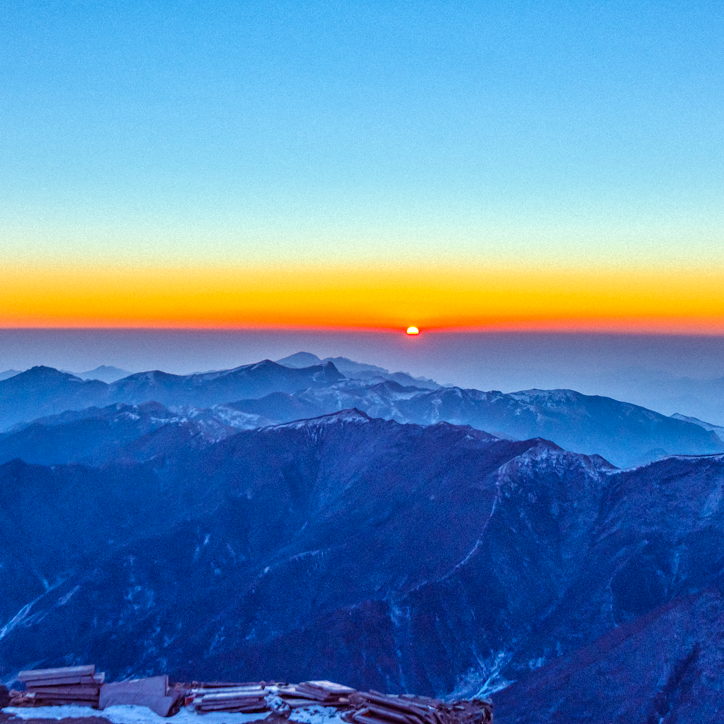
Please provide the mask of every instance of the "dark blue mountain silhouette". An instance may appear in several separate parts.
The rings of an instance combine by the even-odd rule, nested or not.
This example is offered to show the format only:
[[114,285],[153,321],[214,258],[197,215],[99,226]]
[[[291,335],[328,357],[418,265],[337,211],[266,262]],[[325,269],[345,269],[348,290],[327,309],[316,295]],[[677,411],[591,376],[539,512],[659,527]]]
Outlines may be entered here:
[[244,432],[209,445],[171,444],[141,464],[125,460],[96,468],[75,465],[35,466],[15,460],[0,467],[0,584],[6,593],[0,602],[0,672],[6,678],[25,665],[50,666],[72,659],[98,662],[112,677],[165,670],[180,678],[333,678],[360,687],[424,693],[490,693],[512,681],[515,685],[494,695],[501,722],[560,720],[559,713],[581,711],[596,721],[641,722],[674,710],[706,717],[714,709],[721,675],[721,589],[724,564],[724,456],[677,457],[620,472],[600,458],[567,452],[546,440],[505,441],[471,428],[441,423],[424,427],[371,418],[353,409],[330,416]]

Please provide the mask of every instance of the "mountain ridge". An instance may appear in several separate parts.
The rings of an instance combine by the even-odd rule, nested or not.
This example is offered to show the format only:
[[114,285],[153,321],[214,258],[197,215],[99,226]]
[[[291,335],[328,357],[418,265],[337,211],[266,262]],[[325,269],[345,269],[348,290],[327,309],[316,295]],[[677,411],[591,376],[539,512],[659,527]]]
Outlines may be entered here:
[[85,381],[50,368],[37,367],[0,383],[0,423],[7,431],[0,436],[6,447],[14,426],[60,414],[69,409],[100,408],[113,404],[144,404],[153,400],[196,423],[216,428],[218,435],[229,435],[235,429],[289,422],[356,408],[373,417],[430,425],[441,420],[468,425],[508,439],[548,438],[567,449],[591,455],[599,454],[619,467],[628,467],[675,454],[709,454],[724,451],[724,443],[712,426],[696,421],[667,417],[642,407],[601,396],[589,396],[570,390],[531,390],[509,393],[447,387],[428,389],[402,384],[390,379],[366,380],[345,378],[332,362],[305,368],[288,368],[266,359],[258,363],[225,370],[189,375],[172,375],[159,371],[140,372],[108,385],[99,381]]
[[392,372],[379,366],[356,362],[348,358],[339,356],[320,359],[317,355],[307,352],[299,352],[276,361],[280,364],[297,368],[330,362],[334,364],[337,369],[349,378],[370,381],[385,379],[404,385],[412,385],[426,389],[435,389],[442,386],[433,380],[422,377],[415,377],[405,372]]
[[[697,714],[712,711],[717,695],[708,683],[722,643],[706,629],[717,621],[724,566],[724,456],[670,458],[628,470],[617,471],[601,459],[569,452],[546,440],[510,441],[446,422],[425,426],[383,420],[352,411],[291,424],[247,430],[200,449],[182,445],[139,463],[127,460],[96,468],[80,465],[32,466],[17,460],[0,466],[0,585],[10,593],[0,604],[0,670],[5,677],[26,664],[51,665],[67,656],[96,661],[115,677],[154,673],[159,666],[181,680],[192,671],[205,678],[334,678],[355,686],[441,695],[455,691],[493,695],[498,722],[553,722],[559,711],[580,711],[602,721],[610,714],[632,724],[656,710],[663,696],[677,711],[691,705],[665,688],[696,646]],[[612,675],[601,694],[601,671],[642,671],[641,678]],[[675,640],[666,639],[666,629],[682,632]]]

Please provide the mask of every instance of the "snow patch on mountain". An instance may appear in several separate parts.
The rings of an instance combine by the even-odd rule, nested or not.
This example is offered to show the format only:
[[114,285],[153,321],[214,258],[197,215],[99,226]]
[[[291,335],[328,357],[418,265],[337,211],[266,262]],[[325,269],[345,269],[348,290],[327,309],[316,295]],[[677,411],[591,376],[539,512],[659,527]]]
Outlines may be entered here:
[[328,415],[277,425],[270,426],[267,429],[279,430],[286,429],[296,430],[308,428],[328,426],[342,424],[364,424],[373,421],[369,416],[357,409],[353,408]]

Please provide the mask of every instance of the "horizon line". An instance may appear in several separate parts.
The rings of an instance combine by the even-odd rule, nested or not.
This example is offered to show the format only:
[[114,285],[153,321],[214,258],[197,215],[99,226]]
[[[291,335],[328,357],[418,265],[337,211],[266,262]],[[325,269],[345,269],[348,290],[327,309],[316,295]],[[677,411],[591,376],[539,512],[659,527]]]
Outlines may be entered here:
[[[219,324],[150,324],[110,324],[0,325],[0,332],[154,332],[237,333],[359,334],[385,334],[393,336],[408,337],[405,326],[344,325],[332,324],[328,325],[272,324],[245,324],[241,325]],[[651,337],[724,337],[724,324],[713,330],[710,325],[697,325],[692,329],[688,324],[686,328],[677,325],[663,324],[655,326],[634,324],[624,325],[618,324],[596,325],[552,324],[534,325],[522,324],[476,325],[418,325],[421,334],[414,336],[410,343],[414,344],[415,340],[430,335],[461,334],[500,334],[561,335],[568,336],[583,335],[632,337],[636,336]]]

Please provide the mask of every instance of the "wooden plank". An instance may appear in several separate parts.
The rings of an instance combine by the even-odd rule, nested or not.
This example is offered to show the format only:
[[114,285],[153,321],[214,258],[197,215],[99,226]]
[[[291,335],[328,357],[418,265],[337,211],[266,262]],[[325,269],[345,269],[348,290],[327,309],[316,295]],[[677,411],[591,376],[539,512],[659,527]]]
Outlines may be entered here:
[[45,669],[20,671],[17,677],[19,681],[26,682],[30,680],[39,679],[58,678],[80,676],[92,676],[95,672],[95,665],[83,665],[79,666]]
[[227,695],[221,695],[217,696],[213,695],[206,695],[202,697],[197,697],[195,701],[202,703],[224,702],[235,701],[242,703],[247,703],[264,702],[266,697],[252,696],[243,696],[231,694]]
[[90,685],[99,683],[94,676],[74,676],[50,677],[27,680],[25,682],[27,687],[36,686],[58,686],[80,684],[90,684]]
[[207,711],[247,712],[249,713],[263,711],[268,708],[266,702],[259,702],[253,705],[243,703],[227,702],[212,702],[205,704],[202,703],[195,706],[195,710],[200,713]]
[[244,707],[259,707],[266,708],[267,704],[265,700],[243,701],[235,699],[231,699],[229,700],[203,701],[195,702],[196,708],[207,708]]
[[56,687],[28,687],[28,690],[40,695],[59,696],[69,695],[76,696],[90,696],[88,697],[98,696],[100,692],[100,686],[60,686]]
[[307,699],[311,701],[317,701],[319,700],[310,693],[295,687],[282,690],[283,689],[278,689],[278,695],[282,698],[288,697],[297,698],[303,698]]
[[261,705],[266,706],[266,699],[253,699],[249,700],[239,699],[216,699],[209,701],[206,699],[201,699],[201,701],[196,700],[196,706],[228,706],[232,705],[237,706],[256,706]]
[[325,701],[334,700],[336,697],[328,692],[299,684],[296,689],[297,693],[304,695],[317,701]]
[[254,687],[265,688],[267,682],[205,682],[200,685],[200,688],[208,689],[229,688],[239,688]]
[[300,708],[314,706],[315,702],[313,700],[298,698],[300,699],[284,699],[284,702],[292,708]]
[[196,711],[245,711],[252,712],[263,711],[268,708],[265,702],[257,703],[253,705],[236,702],[214,702],[216,703],[199,704],[195,706]]
[[389,721],[375,716],[359,713],[357,713],[352,716],[353,720],[359,724],[389,724]]
[[359,692],[361,697],[384,707],[391,707],[407,713],[411,713],[419,717],[424,717],[425,713],[423,708],[408,700],[404,700],[398,697],[386,696],[377,692],[372,691],[368,692]]
[[265,688],[257,685],[251,686],[237,686],[221,688],[206,688],[192,689],[193,693],[200,695],[206,695],[237,692],[240,693],[253,693],[260,694],[266,691]]
[[417,721],[410,716],[382,707],[369,704],[367,708],[372,714],[398,724],[417,724]]
[[350,687],[326,680],[317,680],[313,681],[307,681],[302,683],[303,686],[308,686],[323,690],[323,691],[334,694],[344,695],[348,695],[356,692],[356,690]]
[[206,694],[201,698],[202,702],[221,700],[237,699],[241,701],[247,701],[264,700],[265,697],[257,692],[235,692],[230,692],[216,693],[210,694]]

